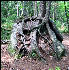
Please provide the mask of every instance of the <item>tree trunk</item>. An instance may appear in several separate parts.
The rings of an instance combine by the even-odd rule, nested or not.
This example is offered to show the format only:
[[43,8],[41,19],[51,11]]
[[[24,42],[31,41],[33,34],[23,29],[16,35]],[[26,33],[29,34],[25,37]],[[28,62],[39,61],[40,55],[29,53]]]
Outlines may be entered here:
[[64,0],[65,11],[65,15],[67,19],[67,25],[69,31],[69,29],[68,18],[66,8],[66,2]]
[[54,32],[58,40],[61,42],[63,41],[63,38],[56,26],[53,21],[49,19],[49,23],[48,21],[50,27]]
[[53,15],[53,19],[55,22],[56,18],[56,2],[54,2],[54,6],[53,7],[54,9],[53,12],[54,10]]
[[39,15],[43,17],[45,17],[46,11],[46,1],[40,1],[40,8]]
[[25,6],[26,6],[27,2],[28,1],[24,1],[24,3],[23,14],[24,17],[27,17],[27,10]]
[[51,11],[50,13],[51,7],[51,2],[53,1],[50,1],[49,13],[49,19],[50,17]]
[[38,17],[37,16],[37,1],[35,1],[34,4],[35,8],[34,9],[34,16]]
[[53,30],[51,30],[48,22],[49,16],[49,14],[50,2],[48,2],[48,8],[46,12],[46,17],[47,21],[46,26],[51,39],[53,41],[54,49],[55,52],[58,59],[60,59],[62,55],[63,55],[65,50],[64,45],[62,45],[62,43],[58,40],[57,39],[57,38]]
[[[17,23],[17,25],[18,27],[15,28],[18,29],[18,27],[20,28],[18,32],[20,33],[20,36],[22,36],[20,38],[22,37],[23,39],[22,38],[23,46],[21,48],[19,52],[22,52],[22,48],[24,52],[25,50],[27,50],[30,54],[33,50],[36,51],[37,54],[39,57],[42,58],[43,61],[45,59],[42,53],[40,50],[42,49],[43,51],[45,51],[45,54],[46,54],[45,47],[47,47],[47,45],[46,46],[42,44],[41,44],[42,47],[41,47],[41,49],[40,48],[38,44],[39,37],[41,36],[42,39],[44,39],[45,42],[48,42],[48,44],[50,48],[53,48],[54,52],[57,58],[60,59],[63,54],[64,54],[64,51],[65,51],[64,47],[61,42],[64,39],[62,37],[58,30],[57,29],[53,22],[50,21],[49,16],[50,16],[50,11],[49,11],[50,10],[51,2],[50,1],[47,1],[47,4],[48,4],[47,10],[46,10],[46,1],[41,1],[40,4],[41,5],[40,12],[41,15],[37,18],[32,19],[32,18],[24,19],[24,22],[21,23],[21,22]],[[30,36],[26,38],[26,36]],[[23,25],[22,27],[21,24]],[[21,31],[23,31],[23,32],[21,32]],[[44,35],[46,35],[46,37]],[[53,43],[51,44],[51,42]],[[26,49],[24,50],[24,48]],[[41,22],[38,22],[41,21]],[[20,25],[20,27],[19,26]],[[22,30],[20,31],[20,30]],[[21,33],[23,33],[21,34]],[[49,36],[47,37],[47,36]],[[23,48],[23,47],[25,47]],[[15,32],[16,33],[16,32]],[[21,33],[20,33],[21,32]],[[14,36],[14,35],[13,35]],[[14,38],[14,37],[13,37]],[[29,37],[30,37],[30,38]],[[29,39],[28,38],[29,38]],[[27,40],[28,39],[28,40]],[[12,40],[13,41],[13,40]],[[15,40],[14,40],[15,41]],[[17,41],[16,41],[17,42]],[[47,44],[47,43],[46,43]]]
[[64,53],[65,52],[64,49],[64,45],[62,45],[62,44],[59,40],[58,41],[56,36],[54,32],[54,31],[51,30],[49,26],[49,24],[46,24],[48,31],[49,34],[51,39],[53,42],[54,50],[57,58],[60,59],[60,58]]
[[48,7],[46,11],[45,19],[46,20],[42,21],[46,23],[46,27],[48,31],[50,37],[53,42],[54,47],[54,51],[55,51],[57,57],[59,58],[63,55],[61,54],[64,54],[64,50],[65,50],[63,45],[62,44],[57,38],[53,30],[51,30],[48,22],[49,20],[49,15],[50,3],[52,2],[48,1]]
[[24,6],[24,2],[22,0],[21,2],[23,7],[22,10],[21,17],[23,14]]
[[19,15],[19,6],[18,8],[19,5],[17,3],[17,18]]

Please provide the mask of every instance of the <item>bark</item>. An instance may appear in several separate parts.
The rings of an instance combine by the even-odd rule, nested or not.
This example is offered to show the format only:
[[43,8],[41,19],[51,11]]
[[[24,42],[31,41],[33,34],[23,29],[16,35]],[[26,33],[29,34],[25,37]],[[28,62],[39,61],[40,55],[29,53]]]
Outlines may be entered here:
[[[48,8],[46,12],[46,16],[45,16],[46,20],[45,21],[47,21],[45,22],[46,23],[46,28],[47,28],[49,35],[52,41],[53,41],[54,49],[56,56],[59,59],[61,58],[62,54],[64,54],[65,48],[64,48],[64,45],[62,45],[62,43],[59,40],[57,40],[57,38],[53,30],[51,30],[48,21],[49,20],[49,8],[50,8],[50,2],[48,1]],[[46,22],[47,22],[47,23]]]
[[21,37],[23,35],[22,24],[22,23],[17,24],[19,23],[15,23],[13,26],[11,37],[11,45],[13,49],[17,49],[16,48],[18,45],[18,41]]
[[54,32],[50,29],[49,24],[46,24],[48,31],[49,34],[51,39],[52,39],[54,48],[55,53],[57,58],[60,59],[63,54],[64,54],[65,50],[63,49],[65,49],[63,44],[59,41],[58,41]]
[[38,16],[38,5],[37,7],[37,18]]
[[30,44],[32,45],[30,45],[32,49],[36,49],[37,45],[36,36],[37,31],[35,29],[34,31],[30,33],[31,43]]
[[25,2],[21,1],[23,7],[22,10],[21,17],[23,15],[24,7],[24,3]]
[[53,5],[54,10],[53,15],[53,19],[55,22],[55,1],[54,3],[54,7]]
[[40,1],[40,13],[39,11],[40,16],[45,17],[46,11],[46,1]]
[[50,17],[51,11],[50,13],[51,7],[51,2],[53,1],[50,1],[50,3],[49,7],[50,5],[49,10],[49,19]]
[[48,22],[50,14],[50,11],[51,1],[46,2],[48,3],[48,7],[47,8],[45,17],[47,21]]
[[[16,30],[14,29],[15,31],[13,34],[15,34],[13,35],[13,38],[11,37],[11,39],[13,39],[12,42],[13,42],[14,46],[16,45],[14,44],[13,40],[15,41],[17,38],[16,37],[14,38],[14,36],[16,36],[16,30],[18,31],[18,33],[21,35],[21,40],[22,40],[23,44],[22,48],[20,49],[20,51],[19,51],[20,54],[21,52],[23,53],[22,51],[22,49],[26,51],[26,50],[29,51],[31,53],[32,50],[35,50],[40,58],[41,57],[44,60],[44,58],[41,52],[40,52],[40,49],[38,48],[38,42],[37,42],[37,38],[39,37],[37,36],[37,32],[39,32],[40,36],[45,40],[45,42],[48,42],[49,43],[49,47],[53,48],[56,55],[57,56],[57,58],[60,58],[60,56],[63,54],[64,51],[64,47],[60,41],[60,40],[57,39],[57,36],[56,36],[57,32],[58,32],[60,38],[61,38],[61,36],[60,33],[58,31],[54,31],[55,29],[57,30],[56,27],[54,25],[53,22],[51,23],[48,22],[48,19],[46,19],[46,18],[48,18],[48,16],[46,17],[45,19],[44,18],[41,19],[39,19],[42,20],[42,23],[41,24],[39,24],[39,20],[33,21],[32,20],[29,22],[29,21],[27,21],[28,23],[24,23],[23,22],[15,25],[15,27],[14,28],[16,28]],[[27,34],[23,33],[26,32],[27,30],[25,30],[25,28],[28,28],[28,31],[30,27],[30,30],[32,30],[29,32],[30,33],[30,38],[27,40],[25,39],[25,35],[27,35]],[[43,36],[43,33],[46,32],[46,34],[48,34],[50,36],[50,39],[52,40],[53,43],[53,45],[51,45],[50,41],[47,38]],[[45,48],[44,45],[42,44],[43,46],[42,46],[43,51],[45,51]],[[24,26],[21,26],[22,23],[28,26],[27,27]],[[22,27],[24,27],[24,29],[23,32],[21,32],[22,31]],[[50,13],[47,10],[48,14]],[[30,22],[32,25],[30,26]],[[17,44],[17,41],[15,42]],[[51,26],[50,24],[52,24]],[[53,27],[51,28],[51,27]],[[17,26],[16,26],[17,25]],[[17,30],[18,29],[18,30]],[[25,31],[24,30],[25,30]],[[14,39],[13,38],[14,38]],[[29,47],[28,47],[29,46]]]
[[[41,60],[45,60],[45,58],[44,58],[42,53],[40,52],[40,48],[38,47],[38,43],[37,39],[39,39],[38,35],[39,37],[39,35],[46,41],[44,42],[48,42],[49,46],[49,47],[53,48],[54,52],[56,56],[56,58],[59,58],[57,59],[61,58],[61,57],[64,53],[65,52],[64,45],[63,46],[61,42],[63,39],[61,35],[54,24],[54,22],[53,22],[49,19],[50,13],[49,9],[50,11],[51,2],[49,1],[47,2],[48,4],[47,11],[46,8],[46,2],[45,1],[42,1],[40,2],[41,6],[41,12],[42,10],[41,15],[39,18],[34,17],[36,18],[28,18],[24,20],[25,21],[21,23],[19,22],[18,21],[17,26],[15,25],[15,29],[14,29],[15,33],[14,32],[13,38],[15,34],[15,37],[16,35],[16,31],[15,30],[16,29],[21,36],[20,39],[22,39],[23,45],[19,51],[19,53],[24,53],[28,51],[30,54],[32,51],[32,50],[36,51],[36,52],[41,59]],[[27,33],[28,33],[30,33],[29,36],[30,34],[30,38],[28,37],[30,39],[27,40],[26,38]],[[50,40],[47,39],[49,38],[42,36],[44,35],[44,31],[46,35],[47,34],[49,36]],[[42,48],[45,52],[45,45],[41,44],[42,46]],[[50,41],[51,39],[52,43],[51,45]],[[40,20],[41,22],[42,23],[39,22]],[[14,37],[16,38],[14,40],[18,38]],[[23,52],[21,51],[24,50]],[[22,27],[21,25],[22,23]],[[31,31],[29,32],[27,31]],[[26,34],[25,32],[27,32]],[[13,43],[14,45],[14,42]]]
[[27,1],[24,1],[24,5],[23,14],[24,17],[27,17],[27,11],[25,7],[27,3]]
[[[48,38],[43,36],[40,32],[39,30],[39,33],[40,37],[44,39],[45,43],[49,42],[48,43],[50,48],[54,50],[51,43],[50,42]],[[45,47],[46,47],[45,44],[42,44],[41,47],[44,52],[46,52]]]
[[65,11],[65,15],[67,19],[68,31],[69,29],[68,18],[66,9],[67,9],[65,4],[67,3],[64,1]]
[[58,40],[61,42],[63,41],[63,38],[56,26],[53,21],[49,19],[49,25],[51,29],[52,30],[53,30]]
[[43,61],[45,61],[45,59],[41,53],[38,47],[37,40],[37,30],[33,30],[35,31],[31,32],[30,36],[31,40],[30,47],[31,53],[33,49],[34,50],[35,50],[37,54],[41,59]]
[[19,5],[17,3],[17,18],[19,15],[19,6],[18,8]]
[[35,6],[34,11],[34,16],[38,17],[37,16],[37,1],[35,1],[34,6]]

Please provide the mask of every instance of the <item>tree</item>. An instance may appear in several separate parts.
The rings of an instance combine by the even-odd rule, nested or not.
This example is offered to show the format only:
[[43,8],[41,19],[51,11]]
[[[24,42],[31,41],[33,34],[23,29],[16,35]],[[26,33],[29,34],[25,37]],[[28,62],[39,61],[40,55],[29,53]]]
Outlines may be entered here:
[[54,22],[56,19],[56,3],[54,1],[54,6],[53,17]]
[[45,17],[46,11],[46,1],[40,1],[40,10],[39,15],[40,13],[42,17]]
[[68,18],[67,13],[66,2],[64,0],[65,11],[65,15],[67,19],[68,31],[69,29]]
[[37,1],[35,1],[34,4],[35,8],[34,9],[34,16],[38,17],[37,16]]
[[[46,55],[46,51],[45,49],[47,46],[51,48],[54,52],[57,58],[60,58],[64,52],[65,51],[64,46],[62,43],[63,38],[60,33],[56,27],[54,23],[50,18],[50,13],[51,1],[40,1],[40,6],[39,15],[40,13],[39,17],[30,17],[29,19],[28,15],[31,16],[35,14],[37,14],[37,13],[36,11],[35,13],[36,9],[33,14],[30,12],[32,12],[34,8],[32,7],[33,5],[33,2],[32,1],[28,2],[30,1],[24,1],[23,4],[25,5],[21,5],[25,7],[22,7],[23,11],[23,16],[26,16],[27,18],[22,19],[20,16],[19,20],[18,18],[16,24],[14,24],[14,26],[13,30],[17,30],[14,32],[15,31],[11,31],[13,32],[12,34],[13,38],[10,39],[12,39],[17,42],[16,43],[15,45],[14,43],[14,47],[18,46],[16,47],[18,47],[20,43],[19,44],[19,40],[23,45],[22,46],[19,50],[19,53],[21,53],[25,54],[24,51],[27,52],[25,51],[26,49],[28,53],[32,53],[30,52],[34,51],[34,54],[36,52],[38,56],[42,59],[44,59],[44,57],[42,53],[43,51]],[[41,42],[41,46],[39,46],[39,41],[38,41],[40,38],[40,36],[42,40],[43,38],[43,41]],[[20,6],[20,2],[17,2],[16,5],[19,3]],[[36,8],[36,4],[37,4],[35,1],[35,8]],[[16,9],[17,14],[18,13],[18,9]],[[11,11],[14,13],[11,13],[11,15],[16,12]],[[20,7],[19,5],[19,9],[20,11]],[[42,43],[45,43],[46,43],[46,47],[45,44]],[[31,2],[32,4],[32,5],[31,7]],[[29,7],[27,6],[28,4],[29,6]],[[15,38],[16,40],[13,39]],[[18,41],[16,41],[17,39]],[[48,46],[47,44],[48,42]],[[13,3],[14,5],[14,2]],[[18,14],[17,15],[18,17]]]
[[27,4],[27,1],[24,1],[24,5],[23,16],[27,16],[28,13],[26,8]]
[[[47,21],[46,26],[48,30],[48,32],[52,41],[53,41],[54,49],[55,54],[56,53],[57,58],[59,58],[60,60],[60,58],[64,52],[65,51],[64,46],[63,44],[62,46],[62,44],[58,38],[56,33],[54,33],[56,32],[51,29],[49,24],[51,23],[48,22],[49,21],[49,13],[50,4],[51,2],[49,0],[48,4],[48,8],[46,12],[46,16],[45,16],[47,19],[48,21]],[[53,23],[53,25],[54,27],[57,32],[58,33],[60,34],[59,31],[56,30],[57,29]],[[60,50],[61,50],[61,51],[60,52]]]
[[17,8],[17,17],[19,17],[19,7],[18,2],[16,6]]
[[[49,10],[50,10],[51,2],[50,1],[46,3],[49,5],[47,6],[46,15],[42,15],[45,16],[45,23],[46,23],[47,32],[49,33],[49,35],[52,41],[53,41],[53,45],[54,45],[54,51],[56,53],[56,55],[59,59],[62,54],[64,52],[64,46],[62,45],[61,40],[58,39],[59,37],[60,36],[61,39],[62,39],[62,36],[60,34],[58,30],[54,24],[52,24],[52,22],[48,22],[48,21],[51,21],[49,20]],[[51,27],[53,26],[53,28],[55,28],[53,31],[50,27],[50,24],[52,24]],[[42,6],[45,7],[45,5]],[[44,12],[43,10],[42,12]],[[60,51],[62,49],[62,51]],[[54,31],[54,30],[56,30]],[[60,46],[60,48],[59,47]],[[41,8],[42,9],[42,8]],[[42,13],[41,13],[42,14]],[[58,34],[57,34],[58,33]],[[59,35],[58,34],[59,34]],[[59,48],[59,49],[58,48]]]

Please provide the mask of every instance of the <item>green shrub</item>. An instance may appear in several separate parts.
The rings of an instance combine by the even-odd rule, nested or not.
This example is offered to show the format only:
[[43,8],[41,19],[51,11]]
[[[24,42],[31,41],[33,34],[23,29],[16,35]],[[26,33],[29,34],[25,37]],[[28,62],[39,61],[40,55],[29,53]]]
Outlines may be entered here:
[[[69,31],[67,27],[65,21],[62,25],[60,21],[56,20],[55,21],[56,26],[61,33],[68,33]],[[63,29],[62,27],[63,24]]]
[[61,33],[69,33],[69,31],[67,27],[68,26],[64,26],[64,29],[59,29]]
[[61,23],[61,22],[57,20],[56,22],[55,20],[55,23],[58,29],[59,28],[60,28],[62,24]]
[[35,50],[32,50],[31,54],[30,52],[30,56],[33,58],[36,58],[37,56],[37,54]]
[[2,18],[1,16],[1,23],[2,23],[6,22],[6,18]]
[[12,27],[12,25],[15,23],[11,22],[6,22],[2,24],[1,27],[1,39],[3,40],[7,40],[5,39],[9,40],[10,38]]
[[8,16],[7,21],[8,23],[9,20],[12,21],[16,20],[17,18],[16,14],[11,14],[13,15]]
[[61,70],[60,67],[58,67],[56,66],[55,70]]
[[[55,69],[56,70],[61,70],[59,66],[58,68],[57,65]],[[49,68],[49,70],[55,70],[53,69]]]

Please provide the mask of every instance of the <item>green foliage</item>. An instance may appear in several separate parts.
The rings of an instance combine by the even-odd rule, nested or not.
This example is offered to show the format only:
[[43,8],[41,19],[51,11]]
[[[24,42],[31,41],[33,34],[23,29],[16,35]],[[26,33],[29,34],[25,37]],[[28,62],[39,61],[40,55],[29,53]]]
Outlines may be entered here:
[[56,67],[55,70],[61,70],[60,67]]
[[50,68],[49,70],[54,70]]
[[35,50],[31,50],[33,51],[29,54],[29,58],[30,57],[34,59],[37,59],[41,61],[42,61],[42,58],[37,54]]
[[36,57],[36,53],[32,53],[32,57]]
[[7,40],[5,39],[9,40],[10,38],[10,37],[12,26],[14,23],[10,22],[6,22],[2,24],[1,27],[1,39],[3,40]]
[[8,47],[8,49],[7,49],[11,56],[14,56],[14,59],[20,59],[22,56],[22,54],[15,54],[16,52],[16,50],[12,48],[11,44],[9,44]]
[[[55,70],[61,70],[60,67],[56,66]],[[49,70],[53,70],[53,68],[51,69],[50,67]]]
[[51,70],[51,68],[48,69]]
[[[2,40],[6,39],[10,39],[10,35],[13,23],[13,21],[14,21],[19,17],[21,16],[22,10],[23,12],[23,18],[25,13],[26,15],[31,17],[32,16],[34,15],[34,2],[36,1],[1,1],[1,38]],[[67,23],[67,19],[69,16],[69,1],[65,1],[65,5],[64,6],[64,1],[52,1],[50,13],[52,21],[53,19],[53,14],[55,10],[55,18],[56,16],[55,20],[54,20],[57,27],[60,31],[61,32],[69,32],[69,31],[66,27],[65,25],[64,25],[64,29],[61,29],[61,26],[64,24],[68,24]],[[37,14],[39,14],[40,8],[39,9],[40,1],[37,1],[37,4],[38,10]],[[19,4],[19,15],[17,18],[17,10],[16,5]],[[65,11],[65,7],[66,5],[66,10],[67,16],[66,18]]]
[[57,19],[55,23],[58,28],[60,28],[62,24],[61,24],[60,20],[59,22]]
[[60,30],[61,33],[69,33],[69,31],[65,25],[63,30]]
[[7,49],[10,54],[13,55],[14,55],[16,51],[12,48],[11,44],[9,44],[8,47],[8,49]]
[[69,27],[64,23],[59,22],[61,21],[56,20],[55,22],[56,26],[59,30],[61,33],[68,33],[69,31],[67,27]]
[[1,23],[2,23],[6,22],[6,18],[4,17],[5,18],[1,18]]
[[11,14],[13,15],[8,16],[6,20],[9,21],[9,20],[12,21],[16,20],[17,18],[16,14]]
[[20,59],[21,58],[23,54],[17,54],[16,56],[15,54],[15,59]]
[[31,54],[30,52],[30,57],[35,58],[37,58],[37,54],[35,50],[32,50]]

